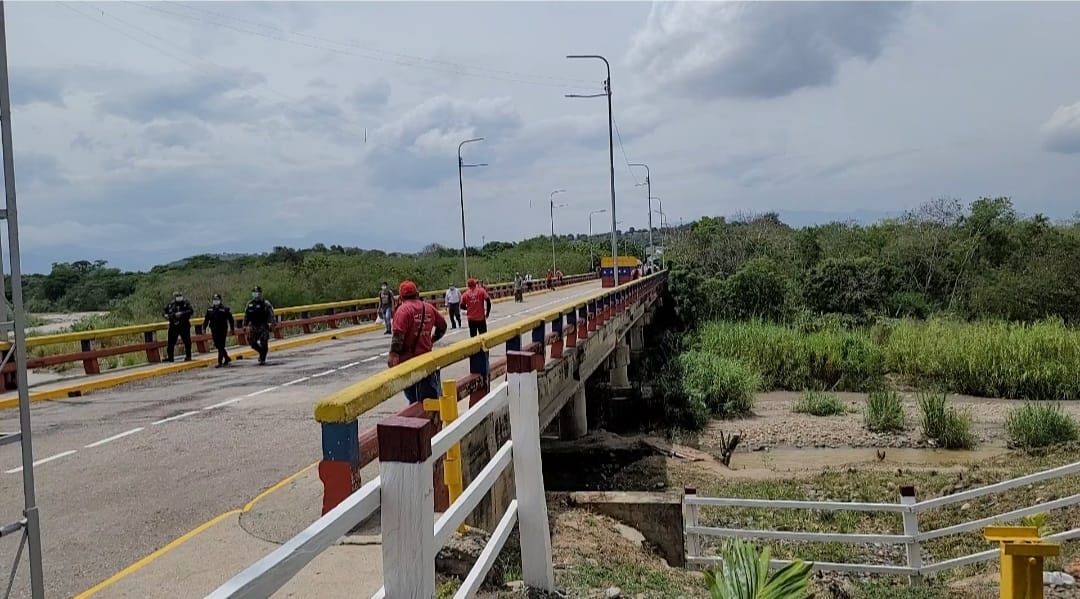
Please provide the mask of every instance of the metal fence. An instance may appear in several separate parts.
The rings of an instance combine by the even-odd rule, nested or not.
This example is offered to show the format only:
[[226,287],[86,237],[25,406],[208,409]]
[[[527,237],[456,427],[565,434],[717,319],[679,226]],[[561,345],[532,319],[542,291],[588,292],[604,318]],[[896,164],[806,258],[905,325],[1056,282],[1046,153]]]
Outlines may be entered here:
[[[901,487],[900,503],[874,503],[778,500],[704,497],[689,492],[684,496],[683,509],[688,564],[702,566],[722,563],[721,557],[704,555],[702,537],[747,538],[788,541],[831,542],[859,545],[866,544],[904,545],[906,552],[906,565],[822,562],[812,562],[814,569],[853,573],[906,575],[913,579],[945,570],[991,560],[999,555],[998,548],[927,564],[923,563],[922,543],[939,538],[978,530],[991,525],[1010,522],[1039,513],[1068,507],[1080,503],[1080,493],[999,514],[929,531],[919,530],[918,515],[928,510],[959,503],[1045,481],[1080,473],[1080,462],[1067,465],[1006,481],[920,502],[916,501],[913,487]],[[700,525],[700,507],[787,509],[833,512],[853,511],[901,514],[903,523],[903,534],[847,534],[710,527]],[[1080,537],[1080,527],[1045,537],[1047,541],[1063,541]],[[774,559],[770,561],[774,567],[782,567],[791,561]]]

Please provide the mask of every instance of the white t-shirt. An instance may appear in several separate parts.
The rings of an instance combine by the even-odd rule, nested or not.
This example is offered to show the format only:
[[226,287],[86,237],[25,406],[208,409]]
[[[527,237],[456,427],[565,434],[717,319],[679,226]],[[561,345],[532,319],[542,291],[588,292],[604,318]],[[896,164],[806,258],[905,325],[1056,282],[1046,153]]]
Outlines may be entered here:
[[459,304],[461,300],[461,292],[455,287],[453,287],[448,289],[445,295],[445,299],[446,303],[451,304]]

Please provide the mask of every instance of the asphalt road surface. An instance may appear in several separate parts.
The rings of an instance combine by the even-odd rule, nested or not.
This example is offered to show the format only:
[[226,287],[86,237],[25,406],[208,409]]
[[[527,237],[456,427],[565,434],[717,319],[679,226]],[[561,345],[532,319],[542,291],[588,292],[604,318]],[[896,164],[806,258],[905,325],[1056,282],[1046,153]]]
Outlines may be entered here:
[[[313,417],[313,406],[321,397],[383,369],[389,341],[380,331],[281,352],[271,350],[267,365],[259,368],[253,360],[239,360],[227,369],[204,368],[136,382],[73,399],[35,403],[32,409],[37,497],[41,515],[47,597],[69,597],[83,591],[213,517],[244,505],[266,488],[321,458],[320,429]],[[4,523],[20,519],[23,505],[19,445],[0,446],[0,519]],[[573,298],[595,292],[599,285],[585,285],[527,298],[524,304],[509,302],[493,304],[491,326],[497,328]],[[18,536],[0,539],[0,576],[5,583],[18,545]],[[362,428],[406,405],[402,395],[388,400],[361,423]],[[28,561],[23,555],[12,596],[29,597]],[[0,430],[18,430],[18,410],[0,410]],[[449,344],[467,337],[467,328],[454,330],[439,345]]]

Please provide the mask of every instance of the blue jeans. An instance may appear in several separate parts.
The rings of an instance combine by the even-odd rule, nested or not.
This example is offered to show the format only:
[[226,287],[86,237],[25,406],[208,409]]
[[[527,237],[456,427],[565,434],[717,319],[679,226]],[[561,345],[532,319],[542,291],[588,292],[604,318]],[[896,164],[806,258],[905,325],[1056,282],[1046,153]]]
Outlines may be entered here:
[[439,371],[436,371],[424,379],[410,387],[407,388],[403,391],[409,404],[415,403],[424,399],[436,399],[440,397],[441,393],[441,380]]
[[384,321],[387,333],[391,333],[393,311],[392,306],[384,306],[380,308],[381,316]]

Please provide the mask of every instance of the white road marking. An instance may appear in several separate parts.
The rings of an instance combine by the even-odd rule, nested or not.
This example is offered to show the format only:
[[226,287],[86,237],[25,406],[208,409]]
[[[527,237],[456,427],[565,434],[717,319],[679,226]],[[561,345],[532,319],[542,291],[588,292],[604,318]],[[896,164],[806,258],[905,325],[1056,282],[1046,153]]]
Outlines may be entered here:
[[360,361],[362,362],[370,362],[378,359],[379,357],[377,354],[376,356],[371,356]]
[[176,420],[190,416],[198,413],[198,411],[190,411],[154,422],[151,424],[156,425],[161,424]]
[[278,386],[273,386],[255,392],[249,393],[243,397],[255,397],[262,394],[272,391],[280,387]]
[[311,378],[306,376],[288,382],[281,385],[281,387],[285,387],[304,382]]
[[336,369],[331,369],[322,372],[311,375],[310,378],[316,378],[329,375],[334,373]]
[[383,352],[378,355],[378,357],[384,357],[388,356],[388,352]]
[[[77,450],[69,450],[64,452],[33,462],[34,467],[77,453]],[[5,473],[10,474],[19,473],[24,469],[20,465],[19,467],[5,471]]]
[[202,410],[207,411],[226,406],[243,400],[243,397],[237,397],[202,408]]
[[361,362],[357,361],[355,362],[351,362],[342,366],[338,367],[337,370],[341,370],[354,367],[360,364],[360,363]]
[[139,432],[144,430],[144,427],[138,427],[127,431],[107,438],[87,445],[84,447],[87,449],[96,447],[122,438]]

